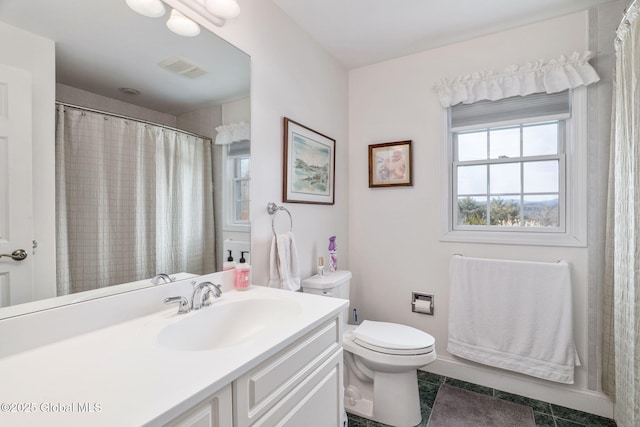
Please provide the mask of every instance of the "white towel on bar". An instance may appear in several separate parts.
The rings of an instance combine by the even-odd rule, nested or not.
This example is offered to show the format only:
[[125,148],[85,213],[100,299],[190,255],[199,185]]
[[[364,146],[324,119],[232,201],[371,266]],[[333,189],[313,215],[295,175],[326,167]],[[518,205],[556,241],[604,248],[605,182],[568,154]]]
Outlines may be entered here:
[[293,233],[288,232],[283,234],[279,234],[273,237],[272,241],[270,257],[270,287],[278,287],[283,289],[296,291],[300,289],[300,277],[298,267],[298,259],[297,250]]
[[499,260],[464,257],[456,255],[452,259],[450,265],[449,337],[447,349],[449,353],[480,363],[514,371],[557,382],[570,384],[574,383],[574,367],[580,365],[573,338],[572,301],[570,266],[566,261],[551,263]]

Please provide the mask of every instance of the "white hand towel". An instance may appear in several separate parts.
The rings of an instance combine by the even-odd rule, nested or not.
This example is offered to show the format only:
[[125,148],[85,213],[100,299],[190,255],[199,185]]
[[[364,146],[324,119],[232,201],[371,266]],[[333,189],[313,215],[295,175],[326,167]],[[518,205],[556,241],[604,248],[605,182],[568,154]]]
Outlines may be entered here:
[[298,267],[298,258],[294,235],[290,232],[275,236],[272,240],[270,259],[270,287],[278,287],[284,289],[296,291],[300,289],[300,279]]

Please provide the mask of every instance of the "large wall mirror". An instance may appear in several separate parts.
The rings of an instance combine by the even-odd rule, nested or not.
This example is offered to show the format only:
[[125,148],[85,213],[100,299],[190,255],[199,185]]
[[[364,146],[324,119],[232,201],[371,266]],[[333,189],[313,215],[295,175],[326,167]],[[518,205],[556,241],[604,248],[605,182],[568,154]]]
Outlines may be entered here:
[[[30,113],[19,125],[27,130],[18,133],[0,117],[0,170],[0,227],[0,255],[24,248],[28,256],[23,262],[0,256],[0,318],[7,317],[163,283],[167,280],[161,274],[180,279],[219,271],[227,256],[249,258],[249,186],[250,57],[204,28],[194,38],[176,35],[165,26],[170,11],[162,18],[148,18],[132,11],[123,0],[2,0],[0,10],[0,99],[5,85],[10,119],[16,118],[12,108]],[[25,240],[16,240],[22,222],[34,222]],[[25,190],[17,188],[17,172],[29,169]],[[231,131],[238,137],[215,139],[219,132]],[[22,81],[26,81],[24,96],[14,96]]]

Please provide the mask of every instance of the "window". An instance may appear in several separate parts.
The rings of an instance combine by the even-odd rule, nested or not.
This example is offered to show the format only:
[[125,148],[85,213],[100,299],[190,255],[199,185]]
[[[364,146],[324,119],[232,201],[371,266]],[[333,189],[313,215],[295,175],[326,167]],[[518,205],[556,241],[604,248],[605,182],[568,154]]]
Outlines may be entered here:
[[505,228],[509,230],[543,228],[547,231],[561,231],[565,221],[560,213],[563,209],[562,174],[564,170],[564,120],[557,120],[549,122],[502,127],[494,127],[462,132],[452,132],[454,148],[453,178],[455,229],[486,227]]
[[250,157],[240,157],[232,159],[231,158],[233,174],[232,182],[233,188],[233,200],[234,204],[233,211],[233,219],[234,223],[246,223],[249,219],[249,173]]
[[250,201],[249,197],[250,175],[250,152],[248,139],[224,146],[226,157],[225,165],[226,171],[226,181],[225,190],[227,203],[224,204],[226,210],[225,215],[225,229],[233,231],[245,231],[249,226],[249,205]]
[[578,127],[585,124],[581,119],[583,107],[576,107],[576,101],[583,102],[584,94],[577,95],[567,91],[556,94],[538,94],[495,101],[483,101],[468,105],[460,104],[448,109],[446,147],[447,158],[446,207],[443,211],[446,216],[446,226],[441,240],[500,243],[584,246],[586,239],[584,228],[586,208],[584,182],[586,143]]

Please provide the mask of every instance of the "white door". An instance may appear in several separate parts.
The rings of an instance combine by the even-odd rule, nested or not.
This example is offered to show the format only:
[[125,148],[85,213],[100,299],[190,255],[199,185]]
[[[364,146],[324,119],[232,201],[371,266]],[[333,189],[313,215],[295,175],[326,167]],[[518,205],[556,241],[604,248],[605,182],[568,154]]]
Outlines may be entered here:
[[33,297],[32,278],[33,274],[32,251],[33,226],[32,199],[32,119],[31,75],[28,71],[0,64],[0,254],[11,254],[18,250],[24,250],[27,254],[27,259],[16,261],[9,257],[0,257],[0,307],[31,301]]

